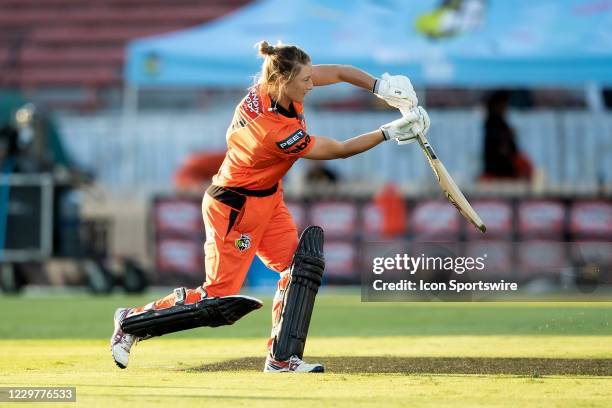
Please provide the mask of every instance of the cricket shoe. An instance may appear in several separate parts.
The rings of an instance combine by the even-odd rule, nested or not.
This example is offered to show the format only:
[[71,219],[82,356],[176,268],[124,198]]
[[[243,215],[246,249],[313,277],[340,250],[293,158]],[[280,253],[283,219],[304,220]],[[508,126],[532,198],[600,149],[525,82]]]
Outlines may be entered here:
[[272,373],[291,372],[314,373],[320,373],[324,372],[324,366],[320,364],[310,364],[305,362],[295,355],[290,357],[290,359],[282,361],[276,360],[268,354],[263,371]]
[[128,364],[130,351],[133,345],[137,343],[139,339],[138,337],[124,332],[121,328],[121,323],[132,309],[130,308],[119,308],[115,310],[114,319],[114,331],[110,341],[111,345],[111,350],[113,358],[117,366],[122,369],[126,368]]

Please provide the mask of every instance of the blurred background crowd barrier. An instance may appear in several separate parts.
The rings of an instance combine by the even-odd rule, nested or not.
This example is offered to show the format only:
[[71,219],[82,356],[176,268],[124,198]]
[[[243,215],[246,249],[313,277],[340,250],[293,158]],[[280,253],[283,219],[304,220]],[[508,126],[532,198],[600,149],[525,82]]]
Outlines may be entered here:
[[[135,186],[148,192],[166,188],[171,184],[173,175],[182,160],[191,152],[221,150],[225,149],[225,131],[233,113],[233,104],[196,112],[142,113],[138,118],[128,122],[129,135],[122,134],[120,117],[114,116],[63,116],[59,122],[67,147],[86,165],[96,173],[99,181],[112,189],[131,189]],[[540,192],[572,192],[595,193],[600,190],[612,192],[612,113],[595,114],[582,111],[546,111],[515,111],[510,116],[510,122],[516,130],[518,142],[535,167],[537,188]],[[482,133],[483,113],[477,110],[454,109],[450,111],[430,109],[432,124],[429,133],[438,154],[457,182],[467,191],[478,188],[477,180],[482,171],[483,137]],[[332,161],[327,164],[347,181],[367,180],[373,191],[383,182],[392,182],[417,190],[431,186],[431,172],[419,149],[414,146],[401,147],[384,145],[360,155],[359,159]],[[307,118],[310,133],[343,139],[367,132],[398,117],[398,112],[337,112],[311,111]],[[304,171],[299,168],[288,176],[291,181],[298,182]]]
[[[261,64],[252,45],[258,41],[293,43],[309,51],[314,63],[352,64],[378,76],[385,72],[409,75],[432,121],[429,138],[444,163],[490,229],[486,236],[475,236],[444,200],[419,147],[386,144],[352,159],[319,164],[301,160],[282,182],[299,226],[319,222],[328,232],[328,283],[358,283],[368,242],[382,238],[415,241],[440,238],[461,243],[465,250],[486,247],[499,258],[506,269],[520,273],[528,248],[535,261],[567,258],[564,241],[586,246],[600,267],[609,269],[612,237],[612,6],[601,0],[514,1],[492,0],[357,1],[348,3],[323,0],[234,0],[221,2],[206,0],[0,0],[0,287],[9,292],[18,291],[25,283],[62,288],[87,285],[95,293],[108,293],[118,286],[130,292],[142,291],[149,284],[198,284],[203,276],[202,228],[199,201],[223,155],[227,124]],[[314,90],[305,101],[309,133],[343,139],[375,129],[399,115],[368,92],[340,85]],[[507,163],[520,163],[515,177],[487,173],[485,140],[492,131],[493,154],[511,153]],[[276,278],[256,260],[248,279],[253,286],[267,284]],[[492,117],[492,96],[501,94],[504,107]],[[552,261],[547,268],[565,268]]]

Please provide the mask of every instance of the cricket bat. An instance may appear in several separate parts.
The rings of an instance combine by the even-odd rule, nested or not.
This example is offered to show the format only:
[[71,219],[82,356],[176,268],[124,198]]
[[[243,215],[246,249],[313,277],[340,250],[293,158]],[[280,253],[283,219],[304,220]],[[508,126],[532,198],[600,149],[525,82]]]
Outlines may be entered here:
[[418,141],[423,151],[436,178],[446,197],[457,210],[470,222],[483,233],[486,231],[486,227],[478,215],[467,200],[454,181],[440,160],[435,153],[429,142],[424,135],[418,134]]

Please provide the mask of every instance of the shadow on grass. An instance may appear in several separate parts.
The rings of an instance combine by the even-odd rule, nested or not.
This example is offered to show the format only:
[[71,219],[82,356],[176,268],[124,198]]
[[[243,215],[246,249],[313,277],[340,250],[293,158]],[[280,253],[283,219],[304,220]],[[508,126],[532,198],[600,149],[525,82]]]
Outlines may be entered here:
[[[372,357],[368,356],[354,357],[312,357],[308,356],[307,361],[318,362],[324,364],[328,373],[349,374],[386,373],[411,374],[462,374],[513,375],[536,377],[548,375],[612,376],[612,359],[564,359],[542,358],[474,358],[452,357]],[[183,371],[196,372],[245,371],[259,371],[263,369],[264,359],[260,357],[245,357],[189,368]]]

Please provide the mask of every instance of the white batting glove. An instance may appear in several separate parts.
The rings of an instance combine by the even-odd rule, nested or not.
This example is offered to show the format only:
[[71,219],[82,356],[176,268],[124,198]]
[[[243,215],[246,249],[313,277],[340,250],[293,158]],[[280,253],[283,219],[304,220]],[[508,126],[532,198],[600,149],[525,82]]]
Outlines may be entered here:
[[419,134],[426,135],[430,125],[430,120],[428,115],[424,108],[419,106],[411,109],[401,109],[403,117],[380,127],[386,140],[396,140],[398,144],[407,144],[416,140]]
[[387,73],[383,73],[382,78],[376,80],[373,91],[376,96],[386,101],[392,107],[409,109],[417,106],[418,102],[417,96],[409,79],[405,76],[400,75],[392,76]]

